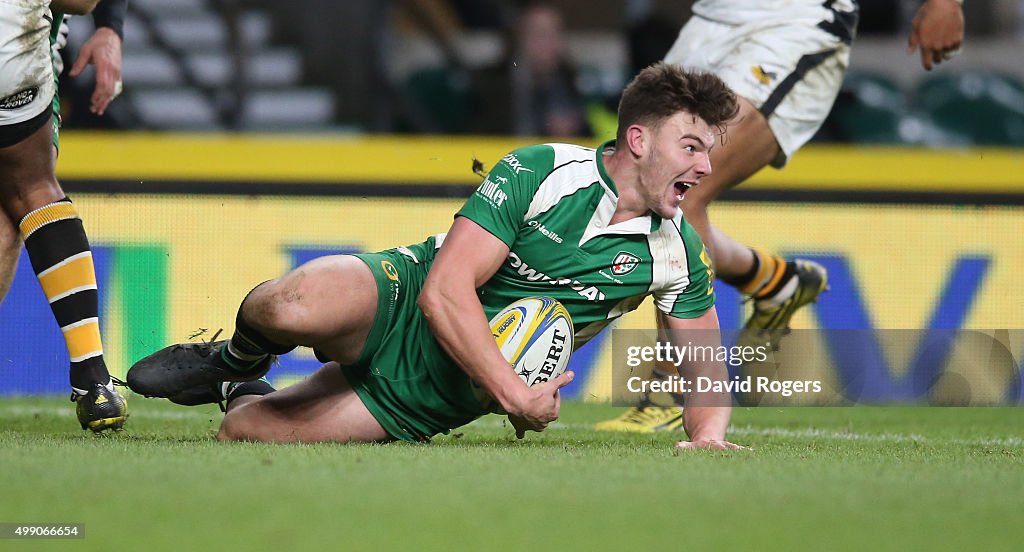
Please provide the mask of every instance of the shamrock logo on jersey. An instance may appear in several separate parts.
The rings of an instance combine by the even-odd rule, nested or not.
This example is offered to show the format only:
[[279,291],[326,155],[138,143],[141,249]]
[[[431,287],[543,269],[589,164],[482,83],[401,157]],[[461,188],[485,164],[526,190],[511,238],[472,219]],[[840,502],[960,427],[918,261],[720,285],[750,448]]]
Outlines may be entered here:
[[640,261],[640,258],[626,252],[619,252],[614,259],[612,266],[612,273],[617,276],[622,276],[627,274],[633,270]]

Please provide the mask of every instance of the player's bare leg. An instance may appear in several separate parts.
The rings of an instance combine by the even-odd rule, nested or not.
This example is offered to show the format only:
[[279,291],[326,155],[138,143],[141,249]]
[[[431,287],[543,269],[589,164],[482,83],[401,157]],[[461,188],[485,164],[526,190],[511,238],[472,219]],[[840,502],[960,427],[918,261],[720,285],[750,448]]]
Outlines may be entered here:
[[[256,379],[268,370],[272,357],[300,345],[314,347],[319,353],[346,364],[354,363],[362,351],[377,313],[377,288],[371,272],[364,262],[353,256],[321,257],[301,266],[281,278],[260,284],[247,296],[240,307],[233,338],[225,342],[168,347],[136,364],[129,373],[129,386],[143,394],[166,397],[179,404],[188,405],[227,401],[227,412],[218,439],[277,442],[381,442],[393,439],[369,413],[344,377],[336,361],[326,365],[315,374],[290,387],[275,392],[266,381]],[[246,381],[235,385],[223,382]]]
[[394,440],[365,407],[344,376],[338,364],[331,361],[315,373],[298,383],[267,395],[249,395],[240,397],[231,402],[218,434],[218,439],[225,441],[253,441],[283,443],[298,442],[385,442]]
[[246,322],[272,342],[292,347],[300,345],[314,348],[336,361],[346,364],[354,363],[362,350],[376,316],[377,302],[377,286],[369,267],[357,257],[346,255],[337,255],[315,259],[297,268],[283,277],[263,284],[254,289],[242,304],[241,312]]
[[195,404],[187,397],[197,389],[207,389],[211,384],[257,380],[267,372],[275,356],[284,354],[301,345],[315,348],[319,353],[344,364],[354,363],[363,349],[376,315],[377,305],[377,286],[370,269],[358,258],[351,256],[330,256],[316,259],[299,267],[282,277],[257,286],[242,302],[231,339],[223,342],[173,345],[138,361],[129,371],[128,384],[135,392],[148,396],[168,398],[181,404]]

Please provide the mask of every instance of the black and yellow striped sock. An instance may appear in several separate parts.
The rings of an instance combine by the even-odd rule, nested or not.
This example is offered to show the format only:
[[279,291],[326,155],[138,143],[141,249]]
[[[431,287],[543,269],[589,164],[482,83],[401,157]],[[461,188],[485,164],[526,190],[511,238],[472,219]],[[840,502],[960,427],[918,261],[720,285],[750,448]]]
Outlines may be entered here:
[[777,290],[778,286],[785,282],[784,276],[786,269],[786,261],[782,258],[757,249],[751,248],[754,259],[754,263],[748,272],[738,277],[720,277],[723,281],[737,288],[740,293],[758,299],[765,295],[770,295]]
[[74,206],[69,199],[65,198],[34,210],[26,215],[18,224],[33,268],[64,337],[71,362],[70,379],[73,389],[83,394],[96,383],[107,384],[111,380],[104,361],[99,325],[99,309],[96,278],[90,246],[81,220]]
[[768,282],[752,295],[752,298],[758,301],[763,301],[772,299],[779,295],[785,289],[793,289],[787,288],[787,284],[796,276],[796,270],[795,263],[791,261],[787,262],[779,257],[773,277]]

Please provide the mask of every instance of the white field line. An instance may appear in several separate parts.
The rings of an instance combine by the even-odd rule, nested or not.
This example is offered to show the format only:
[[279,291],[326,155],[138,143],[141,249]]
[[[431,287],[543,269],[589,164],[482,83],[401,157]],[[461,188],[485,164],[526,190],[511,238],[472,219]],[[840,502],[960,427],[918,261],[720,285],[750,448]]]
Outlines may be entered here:
[[[878,434],[828,430],[813,428],[795,429],[776,427],[759,427],[748,425],[729,427],[729,435],[748,437],[776,437],[813,440],[820,439],[865,442],[936,444],[947,444],[973,446],[1004,447],[1024,447],[1024,438],[1014,437],[966,439],[942,439],[930,438],[917,434],[883,433]],[[137,419],[178,420],[210,420],[212,415],[217,422],[217,413],[205,413],[187,408],[183,408],[177,411],[130,410],[130,418]],[[74,414],[73,405],[67,408],[51,407],[29,407],[17,405],[0,405],[0,418],[8,416],[29,416],[40,415],[72,418]],[[574,431],[594,429],[592,425],[586,424],[554,422],[548,430]],[[486,427],[501,427],[507,425],[504,417],[488,416],[472,423],[473,426]]]
[[747,425],[743,426],[730,427],[730,434],[748,436],[843,440],[852,441],[906,443],[937,443],[976,446],[986,446],[1019,447],[1024,446],[1024,438],[1014,437],[996,438],[960,439],[941,439],[929,438],[916,434],[885,433],[875,434],[825,430],[813,428],[797,429],[789,429],[777,427],[756,427]]

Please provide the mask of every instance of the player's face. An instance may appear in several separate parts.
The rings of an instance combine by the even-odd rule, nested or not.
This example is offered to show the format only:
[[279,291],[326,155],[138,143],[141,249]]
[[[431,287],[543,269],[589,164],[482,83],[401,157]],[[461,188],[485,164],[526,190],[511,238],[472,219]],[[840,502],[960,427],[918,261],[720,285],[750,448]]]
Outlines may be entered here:
[[640,167],[640,189],[649,209],[663,218],[673,218],[687,189],[698,184],[701,178],[711,173],[709,154],[714,144],[714,132],[704,120],[687,112],[679,112],[664,121],[659,127],[651,129],[652,133],[647,155]]

